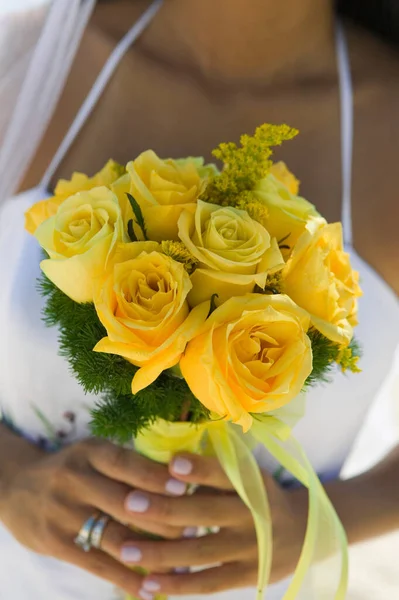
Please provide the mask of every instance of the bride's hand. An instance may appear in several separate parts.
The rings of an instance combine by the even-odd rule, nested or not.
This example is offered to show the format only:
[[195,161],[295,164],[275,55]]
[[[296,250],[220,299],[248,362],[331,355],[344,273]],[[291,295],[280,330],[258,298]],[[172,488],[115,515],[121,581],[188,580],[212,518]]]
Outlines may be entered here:
[[[7,478],[2,480],[0,499],[0,519],[18,541],[33,551],[71,563],[109,581],[136,596],[142,584],[142,577],[124,565],[126,543],[132,544],[144,537],[134,533],[122,523],[168,538],[176,538],[182,535],[182,527],[147,519],[143,525],[142,515],[129,510],[132,491],[139,489],[154,494],[185,494],[186,484],[173,478],[169,473],[167,467],[148,460],[132,452],[103,441],[88,440],[68,447],[54,454],[45,454],[32,447],[28,448],[25,460],[18,461]],[[85,521],[96,512],[106,513],[112,517],[104,532],[100,550],[91,549],[87,554],[74,544],[74,539]]]
[[[203,486],[195,495],[171,499],[155,493],[134,492],[131,508],[142,516],[143,521],[166,523],[179,528],[187,528],[188,535],[195,527],[220,528],[219,532],[196,538],[167,541],[151,541],[145,540],[128,544],[131,554],[130,563],[148,568],[152,574],[146,577],[138,597],[149,600],[158,592],[171,595],[209,594],[235,588],[257,586],[257,542],[251,514],[236,494],[216,459],[191,455],[183,455],[174,458],[170,466],[171,475],[186,483],[194,483]],[[272,581],[277,581],[292,573],[300,555],[307,519],[307,494],[301,490],[293,492],[285,491],[264,473],[273,520],[273,556]],[[206,567],[210,568],[194,572],[184,572],[184,567]],[[168,569],[181,567],[173,573],[165,573]]]

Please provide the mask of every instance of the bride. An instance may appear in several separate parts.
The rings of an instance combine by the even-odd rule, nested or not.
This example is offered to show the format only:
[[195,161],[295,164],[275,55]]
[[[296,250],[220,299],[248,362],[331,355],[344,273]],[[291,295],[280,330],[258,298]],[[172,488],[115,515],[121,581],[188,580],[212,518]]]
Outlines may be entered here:
[[[397,173],[398,137],[398,57],[389,46],[353,24],[337,25],[333,0],[167,0],[153,3],[143,0],[117,0],[97,3],[87,0],[53,1],[32,64],[0,152],[0,201],[14,192],[23,174],[22,193],[2,203],[0,214],[0,412],[0,590],[6,600],[112,600],[124,597],[120,589],[144,600],[152,600],[159,591],[173,598],[195,598],[202,593],[218,600],[251,600],[256,582],[256,540],[250,516],[213,459],[178,455],[167,468],[106,442],[88,439],[90,412],[97,398],[84,395],[57,351],[57,332],[45,327],[41,319],[42,300],[36,289],[41,253],[34,240],[24,232],[24,213],[32,203],[50,194],[59,178],[69,178],[74,170],[95,173],[111,156],[122,164],[151,147],[161,156],[205,155],[222,140],[231,140],[265,122],[286,122],[302,131],[300,137],[284,147],[284,159],[302,181],[302,192],[329,221],[342,220],[346,244],[355,268],[360,271],[364,295],[360,303],[358,337],[363,348],[362,375],[335,375],[334,384],[314,389],[307,396],[307,415],[294,430],[335,505],[352,543],[377,535],[397,526],[397,451],[372,471],[342,482],[339,473],[370,407],[389,378],[399,338],[399,310],[395,293],[399,290]],[[299,556],[307,517],[307,497],[266,455],[255,449],[270,497],[274,533],[273,580],[267,598],[282,599]],[[85,553],[73,541],[100,513],[105,515],[96,527],[97,547]],[[130,524],[165,538],[153,542],[131,532]],[[220,528],[219,533],[196,539],[196,529],[203,525]],[[203,485],[203,493],[185,495],[188,483]],[[130,568],[143,565],[152,572],[146,578]],[[325,598],[310,586],[306,600]],[[42,135],[61,89],[62,93],[46,133]],[[73,67],[63,88],[70,63]],[[82,33],[82,42],[72,63]]]

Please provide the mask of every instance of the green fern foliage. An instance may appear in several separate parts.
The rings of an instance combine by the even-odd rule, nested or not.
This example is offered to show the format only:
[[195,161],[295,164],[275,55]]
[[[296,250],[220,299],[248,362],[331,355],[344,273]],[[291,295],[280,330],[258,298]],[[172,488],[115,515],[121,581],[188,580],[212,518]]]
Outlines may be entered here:
[[[173,421],[181,420],[183,415],[192,422],[200,422],[209,418],[209,412],[194,396],[183,378],[167,372],[162,373],[154,383],[133,396],[131,389],[132,379],[138,368],[123,358],[116,355],[94,352],[93,347],[107,334],[99,320],[93,303],[79,304],[73,301],[43,275],[38,284],[40,292],[46,300],[43,317],[48,326],[57,326],[59,333],[59,342],[60,354],[66,358],[74,375],[86,393],[98,394],[98,401],[92,412],[91,430],[94,435],[125,443],[158,418]],[[330,381],[334,366],[339,364],[343,371],[349,370],[358,371],[357,362],[360,355],[360,349],[355,339],[346,349],[328,339],[312,327],[308,332],[311,341],[313,354],[313,369],[305,384],[305,389],[318,383]]]
[[93,352],[94,345],[107,334],[98,318],[93,304],[79,304],[70,299],[43,275],[39,282],[39,290],[46,300],[43,317],[48,326],[57,326],[59,331],[59,342],[60,354],[66,358],[74,375],[86,393],[93,393],[99,396],[98,402],[92,413],[92,431],[94,435],[108,438],[124,443],[157,418],[162,418],[172,421],[178,421],[183,413],[187,414],[192,422],[198,422],[208,418],[208,411],[193,395],[183,379],[164,373],[150,386],[134,396],[131,391],[131,382],[137,368],[123,358],[115,355]]

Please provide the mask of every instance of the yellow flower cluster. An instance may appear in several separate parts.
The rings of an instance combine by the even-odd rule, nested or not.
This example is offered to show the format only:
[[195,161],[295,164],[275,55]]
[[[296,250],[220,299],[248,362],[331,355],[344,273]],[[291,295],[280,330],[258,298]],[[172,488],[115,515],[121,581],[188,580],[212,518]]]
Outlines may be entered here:
[[222,173],[212,178],[205,193],[205,199],[214,203],[236,205],[240,202],[251,201],[252,196],[251,192],[257,183],[265,178],[273,164],[270,158],[273,146],[279,145],[284,141],[291,139],[297,135],[298,131],[285,125],[280,126],[265,124],[256,129],[255,134],[251,136],[245,134],[241,136],[240,141],[241,147],[237,147],[235,143],[221,143],[218,148],[213,151],[213,155],[224,164]]
[[360,373],[361,369],[358,367],[359,356],[354,356],[353,352],[351,347],[342,347],[340,351],[336,360],[337,364],[340,365],[342,371],[345,372],[349,370],[354,373]]
[[198,260],[193,256],[182,242],[178,241],[165,240],[161,242],[161,249],[162,253],[172,258],[176,261],[180,262],[184,264],[186,269],[190,273],[192,273],[198,264]]
[[122,356],[139,367],[132,382],[133,394],[151,384],[162,372],[178,365],[194,395],[214,414],[239,424],[246,430],[250,428],[254,414],[268,412],[287,404],[298,394],[312,370],[312,350],[307,331],[311,326],[342,347],[339,361],[343,368],[356,366],[348,348],[357,316],[357,298],[361,294],[357,274],[351,269],[349,256],[343,249],[341,224],[328,224],[299,193],[299,183],[283,163],[271,163],[271,147],[295,136],[297,132],[289,127],[265,125],[257,129],[254,136],[241,136],[241,147],[222,143],[214,153],[225,164],[222,172],[198,158],[162,159],[148,150],[123,167],[111,160],[94,178],[79,174],[58,184],[53,197],[35,204],[26,214],[26,226],[49,256],[40,264],[44,273],[56,286],[76,302],[94,302],[98,317],[108,333],[93,350]]

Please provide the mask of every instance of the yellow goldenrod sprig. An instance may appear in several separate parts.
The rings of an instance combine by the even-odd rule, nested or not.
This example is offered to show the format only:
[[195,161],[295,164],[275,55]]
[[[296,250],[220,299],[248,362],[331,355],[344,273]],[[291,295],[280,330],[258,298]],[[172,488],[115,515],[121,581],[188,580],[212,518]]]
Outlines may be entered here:
[[265,287],[264,289],[258,287],[255,289],[255,293],[260,293],[268,295],[284,294],[283,281],[280,271],[269,275],[268,275]]
[[272,153],[272,147],[279,145],[284,141],[291,139],[297,135],[298,131],[286,125],[276,125],[264,124],[256,129],[255,133],[252,137],[246,134],[241,136],[240,140],[241,148],[232,142],[220,144],[213,152],[214,156],[223,162],[224,167],[221,173],[210,180],[204,194],[204,200],[218,204],[234,204],[234,199],[242,193],[253,189],[258,181],[266,176],[272,164],[270,157]]
[[178,262],[183,263],[187,271],[191,274],[194,270],[198,263],[198,261],[189,251],[182,242],[169,240],[165,240],[161,242],[161,252],[166,255],[170,257],[174,260]]
[[235,200],[234,206],[239,209],[244,210],[248,213],[251,218],[256,221],[265,226],[266,226],[269,214],[268,208],[261,202],[255,198],[252,192],[248,191],[249,192],[242,192]]
[[360,357],[354,353],[353,348],[350,346],[347,347],[342,347],[340,350],[336,359],[337,364],[340,366],[342,371],[345,372],[348,370],[353,373],[357,373],[362,372],[358,365],[358,362]]
[[112,161],[111,167],[117,178],[119,178],[125,174],[126,174],[126,168],[125,166],[120,164],[115,161]]

